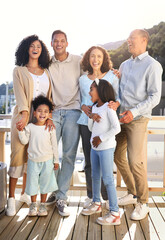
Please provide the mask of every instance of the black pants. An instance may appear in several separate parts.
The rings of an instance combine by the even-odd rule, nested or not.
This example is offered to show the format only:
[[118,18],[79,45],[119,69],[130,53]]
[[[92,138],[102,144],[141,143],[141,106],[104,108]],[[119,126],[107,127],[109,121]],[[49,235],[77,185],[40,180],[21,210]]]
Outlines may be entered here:
[[[82,145],[85,158],[85,169],[86,180],[87,192],[87,196],[90,198],[92,198],[92,186],[91,169],[91,162],[90,157],[91,145],[90,143],[91,133],[88,128],[88,126],[84,125],[80,125],[80,135],[82,139]],[[103,179],[102,181],[101,186],[101,193],[102,197],[104,200],[108,200],[108,198],[106,188],[103,183]]]

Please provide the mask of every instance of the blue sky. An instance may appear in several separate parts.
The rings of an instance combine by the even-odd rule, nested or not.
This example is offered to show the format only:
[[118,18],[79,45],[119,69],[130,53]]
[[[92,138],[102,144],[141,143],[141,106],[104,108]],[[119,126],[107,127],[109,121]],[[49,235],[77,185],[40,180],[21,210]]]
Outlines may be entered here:
[[57,29],[61,29],[67,33],[69,42],[68,51],[75,54],[80,54],[86,51],[91,46],[97,44],[103,44],[108,42],[126,39],[131,31],[136,28],[150,28],[162,21],[165,21],[165,15],[164,11],[165,7],[165,0],[117,0],[113,1],[109,0],[47,0],[5,0],[0,3],[1,12],[0,19],[1,32],[0,47],[1,58],[0,59],[1,72],[0,77],[0,84],[12,81],[12,73],[14,66],[15,56],[14,58],[15,51],[20,41],[25,37],[32,34],[37,34],[44,41],[52,56],[53,52],[50,45],[52,32]]

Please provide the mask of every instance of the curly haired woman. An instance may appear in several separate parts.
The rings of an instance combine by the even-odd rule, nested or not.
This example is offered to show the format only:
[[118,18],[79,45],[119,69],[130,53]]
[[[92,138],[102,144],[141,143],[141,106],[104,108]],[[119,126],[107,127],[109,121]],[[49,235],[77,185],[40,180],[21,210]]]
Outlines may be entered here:
[[[34,98],[41,94],[48,97],[50,100],[51,96],[51,85],[48,73],[46,69],[49,67],[50,61],[50,56],[48,51],[44,43],[39,39],[37,35],[32,35],[23,39],[20,43],[17,49],[15,54],[16,60],[16,66],[13,72],[13,87],[16,100],[16,105],[13,113],[11,125],[11,158],[10,167],[8,173],[10,177],[9,182],[9,196],[8,200],[7,205],[6,215],[10,216],[14,216],[16,214],[15,199],[15,191],[16,185],[18,178],[23,177],[23,185],[22,194],[24,194],[25,187],[26,183],[26,173],[27,151],[27,145],[22,145],[19,140],[18,136],[18,132],[16,128],[16,123],[21,131],[29,122],[33,122],[32,115],[33,117],[33,111],[31,103]],[[47,125],[53,126],[53,122],[49,119]]]

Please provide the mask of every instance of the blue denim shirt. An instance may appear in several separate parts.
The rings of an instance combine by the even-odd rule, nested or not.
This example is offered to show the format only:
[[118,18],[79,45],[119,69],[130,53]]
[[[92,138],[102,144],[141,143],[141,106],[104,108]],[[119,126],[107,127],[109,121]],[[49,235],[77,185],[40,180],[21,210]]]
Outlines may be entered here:
[[120,69],[121,78],[120,83],[120,97],[121,101],[120,112],[123,112],[127,110],[131,111],[135,120],[142,116],[144,117],[151,118],[151,113],[153,108],[159,103],[161,95],[162,77],[162,68],[159,62],[155,60],[155,59],[148,55],[148,52],[144,52],[144,53],[140,55],[133,59],[132,57],[121,64]]
[[[83,104],[92,106],[93,104],[93,102],[91,100],[91,96],[89,95],[90,87],[93,81],[94,80],[89,79],[87,75],[82,75],[79,79],[80,92],[81,98],[81,107]],[[115,76],[112,70],[108,71],[102,79],[106,80],[111,83],[114,89],[116,97],[116,101],[119,101],[120,103],[119,94],[119,80],[117,76],[116,78],[116,74]],[[82,111],[82,112],[79,119],[77,123],[83,125],[88,125],[88,118],[86,114]]]

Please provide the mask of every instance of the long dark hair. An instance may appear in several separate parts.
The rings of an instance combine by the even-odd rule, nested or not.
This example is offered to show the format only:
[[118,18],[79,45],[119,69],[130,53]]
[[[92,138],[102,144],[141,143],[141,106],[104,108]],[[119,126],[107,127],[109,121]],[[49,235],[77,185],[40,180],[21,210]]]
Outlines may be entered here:
[[29,59],[29,50],[30,46],[34,41],[38,40],[40,43],[42,47],[42,51],[40,56],[38,60],[40,66],[44,69],[44,68],[48,68],[50,63],[50,55],[48,50],[45,44],[41,41],[37,35],[32,35],[23,39],[20,43],[15,53],[16,61],[15,59],[15,64],[19,66],[24,66],[28,63]]
[[99,83],[97,84],[95,80],[92,84],[94,84],[94,85],[97,89],[99,97],[103,103],[105,103],[111,101],[115,101],[115,94],[114,90],[112,86],[108,81],[101,79],[99,79]]

